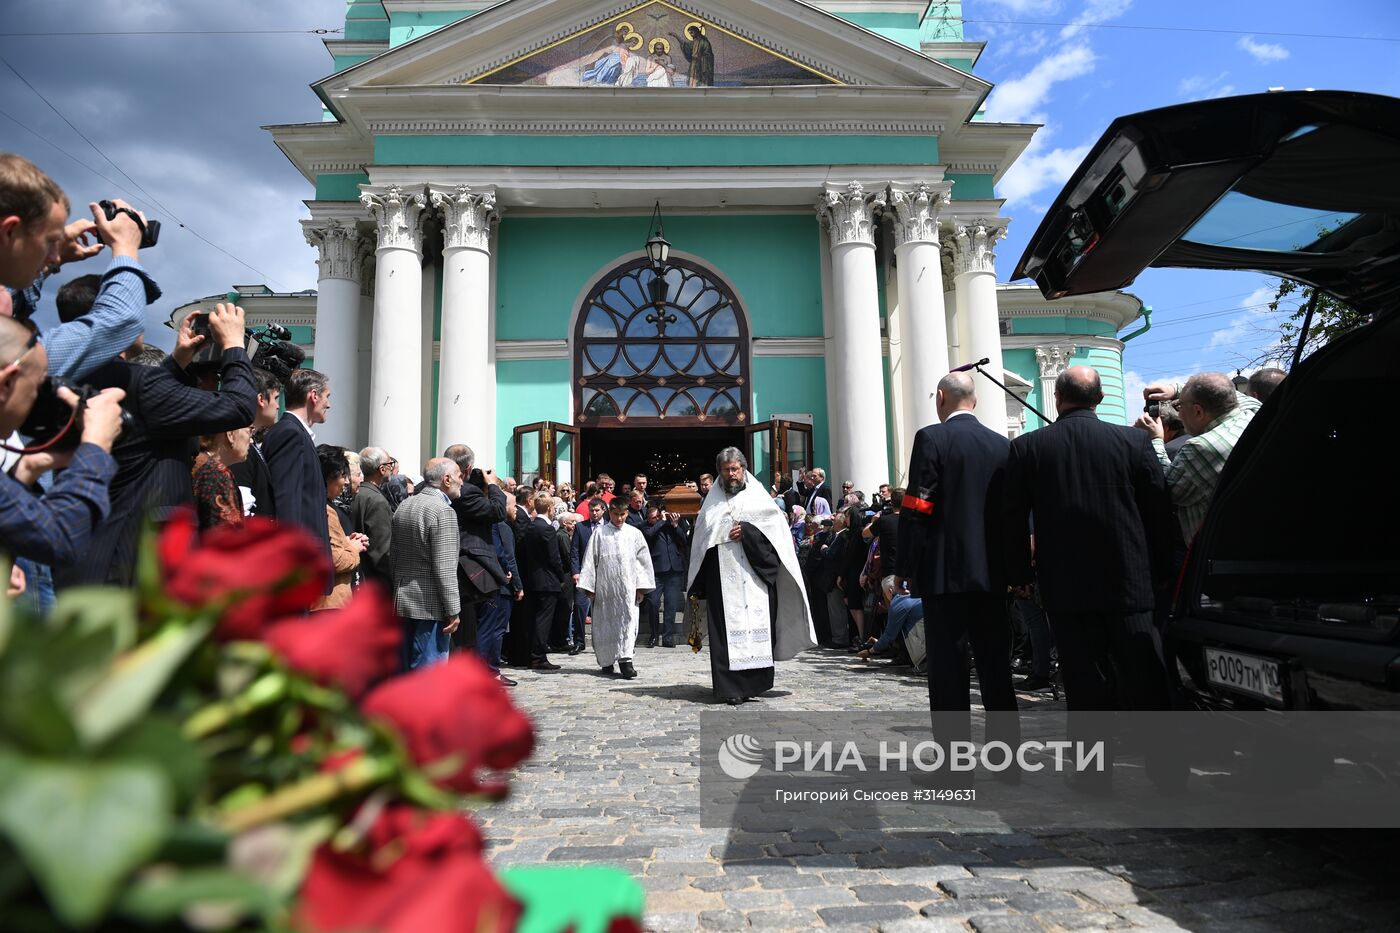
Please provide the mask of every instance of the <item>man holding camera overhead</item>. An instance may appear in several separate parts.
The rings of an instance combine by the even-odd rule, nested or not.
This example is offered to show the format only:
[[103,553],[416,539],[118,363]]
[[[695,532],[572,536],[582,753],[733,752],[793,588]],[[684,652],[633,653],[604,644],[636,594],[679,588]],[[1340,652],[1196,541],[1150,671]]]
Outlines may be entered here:
[[44,280],[64,264],[89,258],[108,246],[112,257],[91,310],[81,320],[59,325],[42,336],[52,377],[81,380],[128,348],[144,332],[144,307],[160,297],[160,290],[138,263],[139,248],[154,244],[153,224],[120,200],[90,205],[94,219],[67,222],[68,198],[57,184],[29,161],[17,155],[0,152],[0,283],[8,288],[13,317],[25,321],[35,309]]

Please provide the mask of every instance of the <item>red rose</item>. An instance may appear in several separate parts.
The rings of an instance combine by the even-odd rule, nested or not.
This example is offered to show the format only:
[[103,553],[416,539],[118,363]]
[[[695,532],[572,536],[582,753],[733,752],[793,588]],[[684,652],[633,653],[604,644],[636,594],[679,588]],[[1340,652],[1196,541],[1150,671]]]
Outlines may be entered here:
[[190,514],[184,513],[172,520],[163,533],[158,548],[163,567],[166,593],[175,600],[193,606],[216,606],[224,607],[215,635],[222,640],[257,639],[268,621],[306,611],[322,594],[331,568],[323,550],[309,532],[293,526],[280,526],[267,519],[251,518],[241,526],[219,526],[211,530],[196,544]]
[[299,928],[318,932],[375,930],[384,933],[481,933],[514,930],[523,907],[506,892],[481,858],[482,838],[470,820],[458,813],[420,811],[404,805],[392,805],[380,813],[360,850],[337,852],[328,843],[317,849],[301,891],[297,914]]
[[267,630],[263,638],[291,667],[324,685],[340,688],[353,698],[360,698],[370,687],[399,670],[404,634],[392,605],[376,582],[370,581],[357,590],[346,606],[278,622]]
[[386,682],[369,694],[361,708],[368,717],[384,720],[398,732],[416,764],[426,767],[452,757],[458,765],[450,775],[433,774],[434,782],[462,793],[483,793],[503,797],[508,788],[504,781],[482,782],[477,769],[505,770],[527,758],[533,747],[533,727],[523,713],[514,707],[504,687],[481,661],[470,655],[456,655],[444,662]]

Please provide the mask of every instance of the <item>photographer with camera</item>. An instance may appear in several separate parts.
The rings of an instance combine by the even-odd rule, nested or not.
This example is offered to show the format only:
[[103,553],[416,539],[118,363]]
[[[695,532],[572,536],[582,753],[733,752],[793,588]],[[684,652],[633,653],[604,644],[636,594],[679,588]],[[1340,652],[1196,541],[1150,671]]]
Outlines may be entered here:
[[[94,528],[109,512],[109,486],[117,466],[109,451],[122,429],[121,390],[110,390],[86,399],[80,418],[75,416],[67,432],[79,432],[80,443],[59,451],[59,447],[24,454],[11,471],[0,475],[0,551],[46,564],[59,565],[75,562],[86,550]],[[47,382],[48,355],[33,331],[17,321],[0,317],[0,436],[10,436],[29,416],[42,386]],[[46,494],[36,487],[39,475],[56,468],[65,468]],[[69,388],[59,388],[56,396],[70,407],[79,405],[78,396]]]
[[57,184],[28,160],[16,155],[0,152],[0,283],[9,288],[15,318],[25,320],[35,312],[44,280],[63,265],[95,256],[105,246],[110,250],[111,262],[101,278],[101,288],[90,312],[78,320],[58,325],[42,337],[49,359],[49,373],[57,378],[82,379],[132,345],[144,331],[144,308],[160,297],[160,290],[139,264],[139,249],[154,245],[158,226],[120,200],[89,204],[93,217],[66,224],[70,201]]
[[132,423],[112,452],[119,466],[112,484],[112,513],[95,534],[88,559],[55,575],[57,587],[107,583],[123,585],[132,583],[141,528],[147,516],[159,524],[165,522],[176,508],[193,504],[192,468],[201,436],[247,427],[253,422],[257,409],[253,373],[244,348],[244,314],[240,307],[220,303],[211,313],[191,313],[182,325],[172,354],[158,366],[137,366],[117,359],[93,375],[94,384],[122,388],[127,393],[123,405]]

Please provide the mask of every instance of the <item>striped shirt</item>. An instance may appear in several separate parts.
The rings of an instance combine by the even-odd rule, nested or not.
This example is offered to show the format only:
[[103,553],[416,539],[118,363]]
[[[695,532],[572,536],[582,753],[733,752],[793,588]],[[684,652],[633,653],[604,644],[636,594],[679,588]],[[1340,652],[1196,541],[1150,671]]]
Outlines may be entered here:
[[1185,542],[1190,542],[1203,521],[1224,465],[1246,427],[1261,406],[1258,400],[1237,392],[1235,408],[1211,422],[1203,432],[1186,442],[1173,460],[1169,458],[1162,439],[1153,438],[1152,444],[1165,473],[1166,482]]

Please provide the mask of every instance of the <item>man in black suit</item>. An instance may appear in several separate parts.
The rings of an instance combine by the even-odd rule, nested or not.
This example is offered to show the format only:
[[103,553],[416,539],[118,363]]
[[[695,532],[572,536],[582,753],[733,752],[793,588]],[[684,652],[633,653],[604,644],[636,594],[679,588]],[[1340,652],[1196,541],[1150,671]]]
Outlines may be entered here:
[[[1070,710],[1159,710],[1169,708],[1169,687],[1157,631],[1153,623],[1154,585],[1170,572],[1171,518],[1163,474],[1146,432],[1100,421],[1094,410],[1103,397],[1098,372],[1085,365],[1069,368],[1056,379],[1055,397],[1058,421],[1015,439],[1011,446],[1006,483],[1006,539],[1009,581],[1016,586],[1036,579],[1054,634]],[[1033,515],[1034,553],[1030,520]]]
[[[560,596],[564,571],[554,528],[546,517],[554,501],[545,495],[529,500],[527,506],[531,519],[523,535],[517,557],[521,564],[526,600],[530,607],[525,614],[532,619],[530,665],[531,670],[547,672],[560,670],[559,665],[551,663],[547,656],[548,642],[555,612],[555,605]],[[537,509],[541,509],[543,514],[536,514]]]
[[[270,473],[260,442],[250,445],[247,458],[229,468],[236,483],[251,492],[251,514],[273,519],[277,518]],[[255,367],[253,371],[257,395],[257,410],[252,425],[255,434],[260,436],[278,420],[282,387],[281,381],[273,374],[266,370]],[[245,495],[245,505],[249,502],[249,497]]]
[[[312,369],[299,369],[292,372],[285,387],[286,410],[281,419],[268,430],[263,443],[263,452],[267,460],[279,523],[303,526],[321,543],[329,562],[331,558],[326,508],[326,488],[316,450],[312,426],[324,422],[330,407],[330,383],[328,377]],[[327,576],[326,591],[330,591],[333,578]]]
[[[581,572],[582,562],[587,552],[588,544],[593,534],[602,524],[606,517],[606,504],[601,498],[595,497],[588,502],[588,518],[578,522],[570,542],[570,570],[573,581],[576,585]],[[575,589],[575,639],[569,653],[575,655],[583,651],[587,628],[586,623],[591,614],[592,600],[580,590]]]
[[643,610],[651,625],[649,647],[656,647],[659,637],[662,648],[675,647],[675,617],[684,611],[684,593],[690,545],[690,531],[680,516],[653,505],[648,508],[648,523],[642,530],[650,551],[656,586],[644,599]]
[[95,386],[122,388],[126,393],[122,406],[132,422],[110,450],[118,466],[110,487],[111,513],[95,530],[87,557],[55,575],[55,586],[133,584],[141,529],[147,517],[161,525],[177,508],[193,504],[191,466],[198,451],[200,435],[247,427],[255,414],[255,393],[251,366],[244,350],[244,312],[236,306],[220,304],[208,314],[211,337],[220,353],[208,361],[192,362],[206,338],[192,332],[194,314],[187,316],[171,356],[156,366],[133,365],[118,359],[95,371],[88,380]]
[[460,530],[459,583],[462,605],[462,623],[456,637],[457,644],[475,651],[477,642],[477,609],[479,605],[497,596],[500,586],[507,584],[506,570],[500,564],[492,533],[495,523],[506,520],[506,500],[493,471],[486,471],[473,478],[475,455],[473,450],[465,444],[453,444],[444,450],[444,456],[455,461],[466,479],[459,497],[452,504]]
[[[976,397],[970,374],[952,372],[941,379],[936,390],[936,408],[941,422],[922,428],[915,437],[906,489],[898,516],[895,592],[912,579],[914,594],[923,597],[929,693],[935,732],[941,738],[966,739],[971,724],[966,716],[940,716],[944,713],[966,713],[971,710],[969,674],[965,661],[966,647],[970,642],[976,665],[983,708],[989,711],[1017,711],[1010,662],[1010,631],[1006,608],[1007,589],[1002,538],[1004,480],[1009,443],[1005,437],[979,423],[975,415]],[[1006,741],[1015,721],[995,724],[989,716],[988,733]]]

